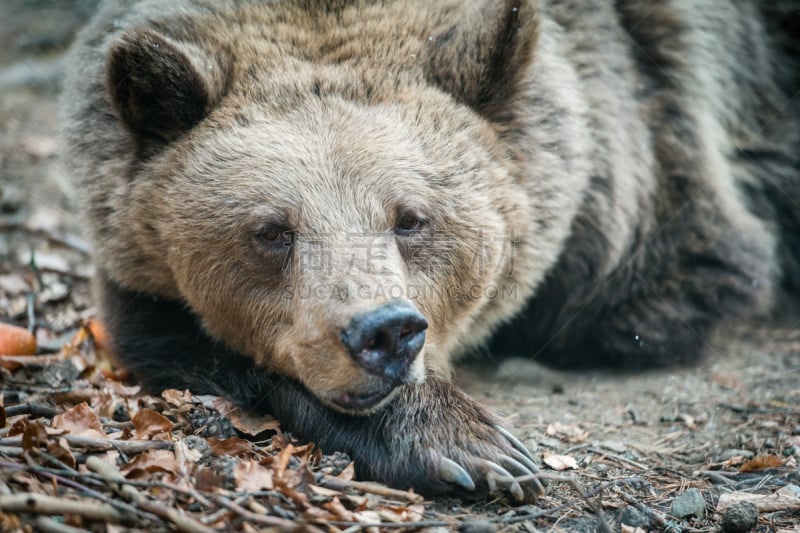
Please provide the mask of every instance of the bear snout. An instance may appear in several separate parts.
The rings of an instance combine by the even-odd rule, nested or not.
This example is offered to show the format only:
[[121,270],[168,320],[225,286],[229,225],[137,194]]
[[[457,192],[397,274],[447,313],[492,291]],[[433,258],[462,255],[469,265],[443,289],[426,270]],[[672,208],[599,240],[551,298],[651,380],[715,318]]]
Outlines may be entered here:
[[426,320],[411,302],[403,300],[396,300],[373,309],[354,314],[348,326],[340,333],[341,342],[356,364],[368,372],[394,384],[399,384],[425,343],[425,331],[429,325]]

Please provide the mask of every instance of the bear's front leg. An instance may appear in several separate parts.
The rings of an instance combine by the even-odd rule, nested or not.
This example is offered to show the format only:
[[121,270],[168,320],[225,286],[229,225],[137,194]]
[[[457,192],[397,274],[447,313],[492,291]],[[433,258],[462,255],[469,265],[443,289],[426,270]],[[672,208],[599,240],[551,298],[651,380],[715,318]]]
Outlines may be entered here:
[[369,416],[355,416],[338,413],[323,405],[301,387],[288,381],[277,383],[269,392],[269,407],[287,429],[318,444],[326,452],[337,450],[346,451],[355,461],[357,474],[362,478],[380,481],[399,488],[412,488],[426,494],[450,493],[462,490],[483,494],[505,488],[517,501],[533,502],[544,493],[544,487],[535,474],[539,471],[528,450],[485,409],[452,384],[429,375],[423,383],[404,386],[388,406]]
[[450,383],[428,375],[423,383],[403,386],[388,405],[368,416],[346,415],[326,406],[296,381],[258,367],[252,360],[211,339],[203,330],[197,318],[182,303],[126,290],[109,280],[101,270],[96,285],[103,316],[118,360],[136,376],[148,391],[157,392],[167,388],[187,388],[197,394],[214,394],[226,397],[242,407],[273,414],[280,420],[282,427],[302,438],[315,443],[325,452],[344,451],[354,459],[359,477],[380,481],[399,488],[413,488],[427,495],[463,491],[479,494],[505,488],[518,501],[534,501],[544,490],[533,474],[538,471],[528,451],[484,408]]

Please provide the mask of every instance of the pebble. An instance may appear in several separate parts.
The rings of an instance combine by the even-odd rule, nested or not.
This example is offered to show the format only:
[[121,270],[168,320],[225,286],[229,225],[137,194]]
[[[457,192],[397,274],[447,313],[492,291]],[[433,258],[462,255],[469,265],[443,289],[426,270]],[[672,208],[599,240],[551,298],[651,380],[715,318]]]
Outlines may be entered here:
[[671,507],[672,511],[671,515],[681,518],[691,516],[701,517],[705,511],[705,501],[700,491],[695,488],[691,488],[684,493],[674,498]]
[[652,521],[650,517],[633,506],[627,506],[623,511],[620,520],[625,525],[637,528],[648,528],[652,525]]
[[758,521],[758,512],[756,506],[750,502],[739,502],[731,505],[724,511],[722,522],[722,530],[729,533],[745,533],[755,527]]

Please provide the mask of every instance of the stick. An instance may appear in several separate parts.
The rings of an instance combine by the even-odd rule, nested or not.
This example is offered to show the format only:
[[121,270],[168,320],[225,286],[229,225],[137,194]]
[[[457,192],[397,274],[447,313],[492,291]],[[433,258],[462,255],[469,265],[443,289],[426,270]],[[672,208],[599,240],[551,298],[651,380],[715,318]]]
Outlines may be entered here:
[[411,491],[406,491],[394,489],[376,483],[352,481],[346,481],[334,478],[327,477],[322,479],[320,485],[328,489],[342,491],[351,489],[384,497],[389,499],[419,503],[425,501],[422,496]]
[[0,495],[0,510],[13,513],[26,513],[52,515],[75,514],[90,520],[103,521],[118,524],[130,522],[129,517],[118,511],[110,505],[86,500],[71,500],[44,495],[29,493],[20,493],[9,495]]
[[299,527],[297,523],[284,519],[276,517],[257,514],[252,512],[229,500],[221,496],[217,496],[213,499],[220,505],[244,518],[248,521],[257,524],[275,527],[287,528],[293,530]]
[[[129,440],[125,441],[121,440],[97,438],[66,434],[61,436],[72,446],[94,450],[105,451],[114,449],[126,453],[134,454],[153,449],[172,449],[172,443],[167,441]],[[0,446],[21,446],[22,442],[22,436],[0,438]]]
[[73,527],[47,517],[40,517],[33,521],[38,531],[45,533],[90,533],[89,531],[84,529]]
[[[125,484],[110,483],[113,490],[129,501],[136,504],[142,509],[152,513],[174,524],[181,531],[189,533],[213,533],[212,529],[205,526],[195,520],[180,513],[176,510],[164,506],[159,503],[150,500],[133,486]],[[126,481],[124,477],[116,468],[96,457],[92,456],[86,459],[86,466],[110,482]]]

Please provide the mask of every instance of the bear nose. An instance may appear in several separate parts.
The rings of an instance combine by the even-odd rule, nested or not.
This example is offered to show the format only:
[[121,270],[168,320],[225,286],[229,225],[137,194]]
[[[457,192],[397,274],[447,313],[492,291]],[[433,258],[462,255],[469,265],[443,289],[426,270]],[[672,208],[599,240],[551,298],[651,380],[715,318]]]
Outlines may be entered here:
[[340,334],[341,341],[353,359],[355,363],[369,372],[395,382],[404,376],[425,342],[425,333],[428,323],[418,310],[409,301],[397,300],[372,310],[358,313],[353,316],[348,326]]

